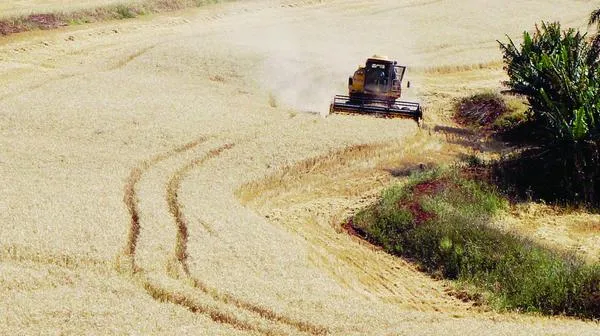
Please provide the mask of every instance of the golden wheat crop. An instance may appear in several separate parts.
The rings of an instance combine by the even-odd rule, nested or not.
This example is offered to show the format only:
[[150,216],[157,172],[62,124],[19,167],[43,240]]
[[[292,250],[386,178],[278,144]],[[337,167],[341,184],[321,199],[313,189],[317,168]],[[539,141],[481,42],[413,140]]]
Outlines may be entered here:
[[[594,3],[566,1],[511,1],[495,4],[480,1],[252,0],[136,19],[77,26],[0,38],[0,328],[6,334],[99,334],[310,335],[425,334],[597,334],[597,322],[493,312],[449,295],[450,287],[419,272],[409,261],[394,258],[346,233],[341,226],[348,215],[373,200],[382,188],[401,181],[407,172],[454,160],[461,155],[493,153],[498,145],[457,129],[449,117],[453,99],[483,89],[497,89],[504,76],[495,40],[533,27],[535,20],[555,18],[581,27]],[[412,82],[405,98],[421,100],[426,108],[426,127],[420,129],[410,120],[325,115],[331,95],[345,92],[347,76],[372,53],[386,54],[410,66],[407,74]],[[101,2],[9,1],[0,5],[0,12],[50,10],[65,6],[95,6]],[[597,231],[597,225],[581,222],[570,233]]]

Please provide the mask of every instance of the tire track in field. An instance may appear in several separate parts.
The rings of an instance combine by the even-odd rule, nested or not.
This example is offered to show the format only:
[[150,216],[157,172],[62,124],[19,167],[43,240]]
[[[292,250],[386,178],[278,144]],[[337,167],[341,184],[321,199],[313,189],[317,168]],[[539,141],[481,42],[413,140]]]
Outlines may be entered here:
[[[227,144],[215,149],[211,150],[204,156],[193,160],[189,163],[175,172],[171,177],[167,183],[166,198],[168,208],[176,223],[177,231],[175,250],[175,256],[177,260],[183,268],[186,274],[190,274],[187,262],[188,223],[183,213],[181,204],[178,195],[182,180],[194,168],[202,164],[210,159],[218,156],[224,151],[233,148],[234,144]],[[207,223],[201,221],[201,225],[212,235],[216,235],[214,229]]]
[[[121,254],[117,256],[117,268],[120,272],[132,275],[135,282],[157,301],[176,304],[194,313],[205,315],[217,323],[227,324],[236,329],[267,335],[286,335],[290,333],[274,326],[281,326],[304,333],[314,335],[324,335],[329,332],[326,328],[295,320],[264,307],[240,299],[229,293],[222,293],[218,289],[210,287],[200,280],[192,277],[187,264],[187,252],[188,224],[183,212],[178,195],[183,180],[191,170],[200,166],[207,161],[234,147],[231,143],[220,146],[191,161],[174,172],[169,179],[166,186],[166,201],[169,212],[175,221],[177,232],[174,247],[174,254],[176,265],[167,265],[166,274],[170,276],[172,282],[157,281],[155,277],[136,263],[136,249],[141,231],[140,209],[137,188],[144,175],[156,165],[177,155],[193,149],[207,141],[208,137],[201,137],[181,146],[143,161],[132,169],[126,182],[123,200],[129,213],[130,223],[125,245]],[[216,236],[214,229],[207,223],[202,223],[205,230],[211,235]],[[213,302],[195,298],[194,290],[202,297],[209,297]],[[264,324],[259,320],[270,321]]]
[[185,294],[175,291],[170,291],[160,285],[154,283],[147,278],[142,279],[142,287],[156,300],[162,302],[168,302],[185,308],[193,313],[205,315],[211,318],[214,322],[231,325],[233,328],[244,331],[251,331],[266,335],[275,335],[277,334],[268,329],[256,326],[248,322],[239,319],[229,312],[225,312],[213,305],[208,305],[197,302]]
[[[195,148],[206,141],[207,137],[201,137],[169,151],[162,153],[142,162],[132,169],[125,185],[123,200],[130,215],[130,224],[125,246],[121,255],[117,255],[117,271],[126,272],[133,275],[135,281],[154,299],[161,302],[169,302],[185,308],[194,313],[206,315],[216,322],[228,324],[237,329],[253,331],[268,335],[269,331],[254,326],[237,318],[229,312],[223,312],[215,305],[208,305],[197,302],[184,294],[171,290],[153,280],[144,270],[135,264],[135,255],[141,227],[140,219],[139,200],[136,188],[144,174],[148,172],[153,166],[179,154]],[[199,164],[209,159],[204,157],[196,160]],[[212,157],[221,154],[213,151]]]
[[[184,215],[178,196],[182,181],[191,170],[208,160],[217,156],[226,150],[233,148],[235,144],[227,144],[212,150],[206,156],[194,160],[177,171],[172,176],[167,185],[167,194],[166,198],[170,213],[173,217],[177,227],[177,238],[175,250],[175,256],[178,263],[186,278],[190,280],[194,287],[213,298],[214,300],[232,304],[237,308],[249,311],[258,315],[263,318],[271,321],[285,324],[295,328],[302,332],[308,333],[312,335],[324,335],[328,334],[327,328],[321,326],[313,325],[307,322],[299,321],[278,313],[268,308],[260,306],[250,302],[242,300],[229,293],[221,293],[216,288],[212,288],[200,280],[191,275],[187,262],[188,222]],[[214,229],[207,223],[201,222],[202,225],[210,235],[216,235]]]
[[153,44],[155,45],[148,46],[141,49],[129,55],[123,59],[119,61],[114,65],[108,68],[109,71],[117,70],[123,68],[136,59],[142,56],[150,51],[155,48],[158,44]]
[[[133,274],[136,270],[135,261],[135,253],[140,231],[140,213],[138,204],[139,200],[137,194],[136,187],[143,175],[153,166],[171,157],[192,149],[198,146],[208,139],[205,137],[199,137],[199,138],[166,152],[162,153],[142,162],[132,169],[125,185],[123,201],[129,213],[130,223],[126,241],[122,254],[117,257],[117,269],[123,266],[127,267],[129,272]],[[121,257],[125,258],[126,265],[121,264]]]

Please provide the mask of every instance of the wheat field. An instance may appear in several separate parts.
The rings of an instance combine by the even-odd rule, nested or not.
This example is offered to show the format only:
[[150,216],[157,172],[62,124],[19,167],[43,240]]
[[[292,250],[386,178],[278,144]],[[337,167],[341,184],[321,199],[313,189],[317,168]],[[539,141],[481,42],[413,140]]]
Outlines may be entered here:
[[[452,99],[484,89],[499,89],[504,76],[496,39],[517,35],[541,19],[559,19],[570,26],[583,27],[594,3],[579,1],[488,1],[254,0],[213,5],[203,8],[142,18],[0,37],[0,329],[7,334],[374,335],[445,334],[529,335],[534,334],[599,335],[599,323],[566,318],[495,312],[449,296],[449,285],[420,273],[412,263],[389,255],[347,234],[341,227],[348,215],[372,201],[381,189],[403,178],[394,172],[454,161],[461,155],[485,151],[488,145],[452,132],[450,113]],[[386,54],[409,66],[407,99],[419,99],[426,107],[426,128],[420,129],[411,121],[335,115],[325,117],[332,95],[344,92],[348,74],[373,53]],[[63,1],[10,1],[0,4],[0,11],[33,11],[67,4]],[[581,224],[581,232],[594,238],[598,226]],[[88,2],[70,2],[69,6],[88,6]]]

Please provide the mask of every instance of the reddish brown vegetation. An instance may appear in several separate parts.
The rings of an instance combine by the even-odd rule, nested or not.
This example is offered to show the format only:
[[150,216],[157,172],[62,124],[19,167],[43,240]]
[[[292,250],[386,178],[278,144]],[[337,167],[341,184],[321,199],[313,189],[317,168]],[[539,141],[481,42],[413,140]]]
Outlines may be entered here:
[[364,232],[359,228],[355,227],[353,222],[353,218],[350,218],[348,221],[342,224],[342,229],[347,233],[350,235],[365,239],[366,236]]
[[54,14],[32,14],[25,19],[34,24],[41,29],[49,29],[56,28],[60,26],[64,26],[68,25],[64,22]]
[[0,21],[0,35],[8,35],[14,33],[19,32],[19,30],[17,26],[9,22],[5,21]]
[[448,181],[445,179],[440,179],[436,180],[430,180],[419,183],[412,187],[411,198],[407,200],[401,200],[398,205],[402,208],[409,210],[413,218],[415,225],[420,225],[435,218],[435,214],[425,210],[421,204],[421,200],[425,197],[435,195],[439,193],[448,187]]
[[420,225],[434,218],[435,218],[435,214],[428,212],[425,210],[423,208],[418,202],[414,201],[407,206],[406,206],[411,213],[413,217],[414,222],[416,225]]
[[445,179],[439,179],[437,180],[429,180],[418,184],[414,186],[412,190],[413,194],[417,199],[423,196],[430,196],[438,193],[446,188],[449,182]]
[[458,105],[458,110],[455,115],[455,119],[459,124],[466,125],[474,125],[484,127],[492,125],[499,116],[508,111],[508,107],[500,95],[489,93],[484,93],[463,99]]
[[8,19],[0,20],[0,35],[7,35],[15,33],[23,32],[35,29],[54,29],[59,27],[69,25],[56,14],[31,14],[31,15],[18,19]]

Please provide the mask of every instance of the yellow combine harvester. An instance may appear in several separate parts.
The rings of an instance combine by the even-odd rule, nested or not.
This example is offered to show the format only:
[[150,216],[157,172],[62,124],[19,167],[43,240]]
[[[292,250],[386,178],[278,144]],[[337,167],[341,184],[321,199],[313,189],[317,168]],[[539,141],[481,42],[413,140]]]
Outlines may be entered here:
[[396,100],[401,97],[402,85],[402,80],[407,67],[403,66],[398,66],[396,61],[390,61],[387,57],[374,55],[373,57],[367,59],[365,67],[360,66],[353,76],[349,78],[349,93],[347,96],[343,95],[336,95],[333,100],[330,106],[330,113],[355,114],[363,114],[389,118],[398,117],[404,117],[413,118],[416,122],[420,124],[422,120],[422,111],[419,103],[402,101]]

